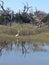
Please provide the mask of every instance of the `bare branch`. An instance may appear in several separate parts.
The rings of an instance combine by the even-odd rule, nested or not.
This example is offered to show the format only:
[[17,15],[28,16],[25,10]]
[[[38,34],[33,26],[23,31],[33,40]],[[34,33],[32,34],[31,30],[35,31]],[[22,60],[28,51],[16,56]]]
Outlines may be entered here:
[[3,8],[4,2],[1,0],[0,1],[2,4],[0,4],[0,6],[2,6]]
[[25,12],[28,12],[31,7],[31,5],[30,7],[26,1],[26,5],[25,3],[23,11]]

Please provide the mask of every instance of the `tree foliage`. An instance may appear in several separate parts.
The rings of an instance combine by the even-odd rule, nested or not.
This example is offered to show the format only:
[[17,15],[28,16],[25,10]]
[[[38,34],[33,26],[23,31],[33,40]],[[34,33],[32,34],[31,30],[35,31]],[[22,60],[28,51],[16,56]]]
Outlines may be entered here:
[[43,18],[45,19],[41,20],[49,26],[49,14],[45,17]]

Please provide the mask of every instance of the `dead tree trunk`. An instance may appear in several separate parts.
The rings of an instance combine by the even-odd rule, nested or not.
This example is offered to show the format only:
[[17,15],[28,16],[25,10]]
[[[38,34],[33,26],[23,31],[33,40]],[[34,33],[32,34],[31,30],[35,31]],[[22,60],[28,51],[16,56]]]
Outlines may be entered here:
[[4,13],[7,17],[6,26],[9,22],[11,27],[12,22],[12,18],[11,14],[8,14],[10,13],[6,11],[3,6],[4,6],[4,2],[2,1],[1,0],[2,5],[1,3],[0,6],[2,9]]

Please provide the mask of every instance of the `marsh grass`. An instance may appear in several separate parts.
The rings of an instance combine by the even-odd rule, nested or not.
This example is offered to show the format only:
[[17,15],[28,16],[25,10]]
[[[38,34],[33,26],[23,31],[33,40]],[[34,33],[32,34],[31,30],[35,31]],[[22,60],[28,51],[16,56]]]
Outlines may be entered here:
[[[29,41],[42,42],[49,43],[49,28],[46,26],[40,27],[42,28],[37,28],[37,26],[33,26],[32,24],[21,24],[17,23],[19,24],[13,23],[11,27],[10,26],[0,25],[0,41],[5,41],[3,40],[12,41],[17,41],[17,39],[20,41]],[[20,32],[18,37],[15,37],[15,35],[16,35],[19,29]]]

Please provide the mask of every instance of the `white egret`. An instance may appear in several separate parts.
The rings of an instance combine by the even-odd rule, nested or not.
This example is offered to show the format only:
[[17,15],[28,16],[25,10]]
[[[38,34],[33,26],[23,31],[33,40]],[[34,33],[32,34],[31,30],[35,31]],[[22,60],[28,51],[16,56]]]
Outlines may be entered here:
[[18,33],[14,36],[18,37],[19,35],[19,30]]

